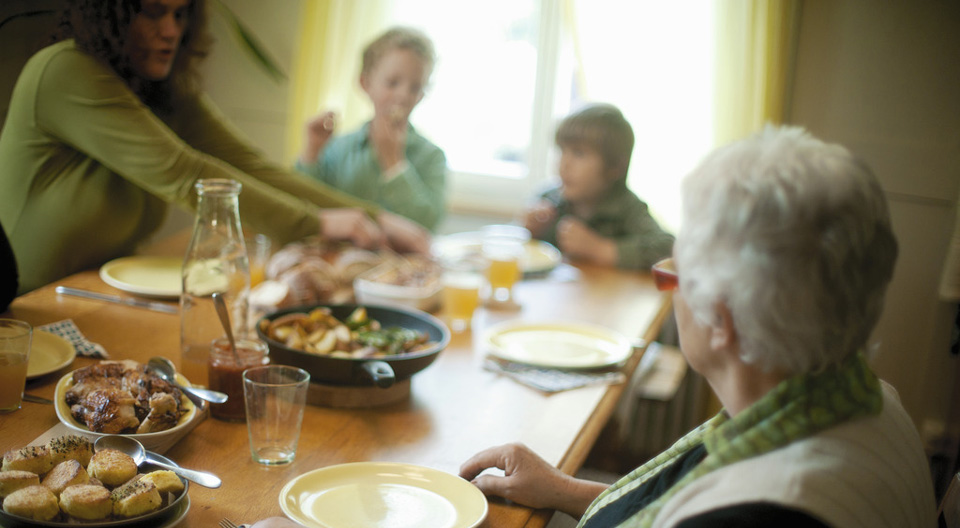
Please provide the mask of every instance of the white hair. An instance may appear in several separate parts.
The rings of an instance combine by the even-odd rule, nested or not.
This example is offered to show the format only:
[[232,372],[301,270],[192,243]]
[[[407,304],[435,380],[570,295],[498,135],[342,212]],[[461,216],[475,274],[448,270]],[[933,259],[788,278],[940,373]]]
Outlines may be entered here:
[[884,297],[897,257],[897,243],[892,233],[886,201],[879,184],[869,168],[841,146],[820,141],[799,127],[767,127],[761,133],[713,152],[683,182],[683,223],[675,247],[681,290],[695,317],[703,324],[714,326],[718,302],[726,305],[732,315],[744,361],[767,371],[774,369],[793,374],[818,370],[840,362],[865,346],[882,310]]

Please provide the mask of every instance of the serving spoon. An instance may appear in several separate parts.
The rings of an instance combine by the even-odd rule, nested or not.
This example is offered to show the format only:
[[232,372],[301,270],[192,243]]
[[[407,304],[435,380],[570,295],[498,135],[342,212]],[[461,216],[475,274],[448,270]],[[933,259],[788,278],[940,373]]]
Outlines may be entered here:
[[182,390],[199,398],[214,403],[223,403],[227,401],[228,395],[224,393],[207,389],[185,386],[180,384],[175,377],[176,371],[175,367],[169,359],[161,357],[152,357],[148,362],[147,369],[166,381],[176,386]]
[[222,483],[221,479],[211,473],[183,468],[162,461],[144,448],[142,444],[136,439],[128,436],[112,435],[98,437],[94,444],[94,451],[98,452],[107,449],[114,449],[129,455],[135,462],[138,467],[145,462],[171,471],[202,486],[209,488],[219,488]]
[[233,358],[236,365],[240,365],[241,364],[236,347],[236,342],[232,330],[232,326],[230,322],[228,309],[224,299],[221,294],[215,292],[212,295],[219,319],[228,339]]

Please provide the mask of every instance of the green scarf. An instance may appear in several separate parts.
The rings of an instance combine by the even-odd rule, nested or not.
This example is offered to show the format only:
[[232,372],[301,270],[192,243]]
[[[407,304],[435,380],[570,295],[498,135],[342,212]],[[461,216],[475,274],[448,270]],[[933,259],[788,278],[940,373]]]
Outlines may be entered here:
[[580,527],[595,513],[641,485],[690,449],[702,443],[706,447],[707,455],[704,460],[677,482],[664,494],[620,526],[632,528],[649,528],[664,505],[684,486],[712,471],[735,462],[760,455],[850,420],[879,413],[882,409],[882,395],[880,383],[861,354],[856,354],[838,366],[819,373],[798,375],[784,381],[759,400],[731,419],[723,411],[686,435],[665,451],[627,475],[601,494],[590,506],[580,522]]

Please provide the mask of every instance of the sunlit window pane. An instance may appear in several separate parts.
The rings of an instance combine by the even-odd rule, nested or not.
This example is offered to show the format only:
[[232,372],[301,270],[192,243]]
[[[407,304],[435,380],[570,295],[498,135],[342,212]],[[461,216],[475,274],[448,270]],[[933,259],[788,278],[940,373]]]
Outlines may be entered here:
[[417,27],[428,33],[437,48],[439,57],[432,79],[432,87],[412,118],[416,127],[444,148],[451,171],[492,175],[515,178],[525,177],[536,86],[538,17],[537,2],[533,0],[490,0],[480,3],[469,3],[431,0],[395,0],[393,18],[397,23]]

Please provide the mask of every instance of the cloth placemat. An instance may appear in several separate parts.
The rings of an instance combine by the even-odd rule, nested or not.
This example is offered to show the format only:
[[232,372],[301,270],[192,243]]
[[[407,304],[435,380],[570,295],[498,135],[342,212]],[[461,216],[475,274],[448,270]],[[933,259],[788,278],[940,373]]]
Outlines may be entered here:
[[91,358],[108,359],[109,355],[101,345],[87,340],[79,330],[75,323],[71,319],[67,319],[37,327],[38,330],[45,331],[63,338],[69,341],[75,348],[77,355]]
[[626,376],[620,371],[587,372],[562,370],[532,366],[487,357],[483,365],[485,369],[505,375],[521,383],[541,391],[552,393],[591,385],[620,383],[626,380]]

